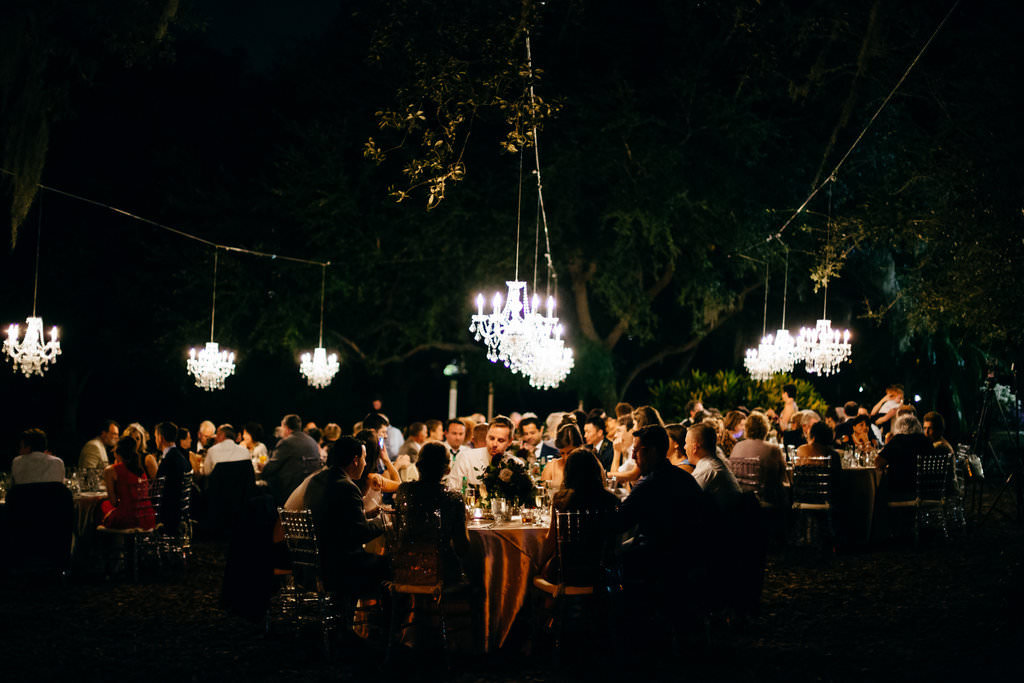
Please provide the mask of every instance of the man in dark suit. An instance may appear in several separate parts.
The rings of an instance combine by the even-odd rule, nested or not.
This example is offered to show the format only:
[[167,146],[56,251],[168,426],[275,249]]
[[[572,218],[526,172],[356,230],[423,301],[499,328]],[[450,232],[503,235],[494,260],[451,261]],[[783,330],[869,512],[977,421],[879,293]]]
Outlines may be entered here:
[[308,435],[302,431],[302,421],[298,415],[290,414],[283,418],[281,424],[282,438],[260,474],[260,478],[269,485],[276,504],[281,507],[289,496],[305,477],[320,468],[320,454],[318,444]]
[[585,443],[593,449],[605,471],[609,471],[612,464],[614,453],[613,444],[607,437],[605,420],[598,416],[592,416],[587,419],[584,425],[584,430],[583,434]]
[[156,476],[165,478],[161,498],[157,502],[158,522],[162,523],[165,533],[177,536],[181,513],[181,504],[184,493],[183,488],[184,476],[191,468],[187,456],[177,445],[178,428],[173,422],[161,422],[156,426],[155,433],[156,447],[162,453]]
[[366,465],[366,451],[362,443],[351,437],[340,437],[329,449],[326,469],[312,478],[307,486],[305,503],[312,513],[319,543],[324,578],[328,589],[349,596],[354,596],[377,585],[387,577],[387,560],[363,551],[363,544],[381,534],[383,529],[376,521],[372,523],[365,517],[361,492],[354,480],[360,476]]

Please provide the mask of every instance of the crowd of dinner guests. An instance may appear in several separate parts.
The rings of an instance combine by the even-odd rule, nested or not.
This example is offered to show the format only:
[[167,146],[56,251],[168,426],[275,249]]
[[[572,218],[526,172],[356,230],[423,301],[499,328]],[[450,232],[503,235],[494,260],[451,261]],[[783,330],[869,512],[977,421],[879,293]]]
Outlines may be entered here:
[[[667,596],[691,594],[716,595],[715,586],[757,581],[764,564],[752,536],[757,508],[788,508],[791,468],[818,457],[838,460],[840,451],[873,454],[873,462],[889,480],[888,496],[912,496],[914,457],[929,449],[953,450],[944,437],[944,418],[934,411],[922,415],[904,401],[903,387],[893,386],[871,407],[853,401],[827,409],[824,415],[797,406],[795,385],[784,386],[781,405],[720,411],[693,399],[679,423],[666,424],[656,408],[619,403],[610,414],[601,409],[556,412],[542,419],[531,412],[486,418],[480,414],[446,420],[430,419],[399,429],[377,407],[347,429],[334,422],[321,426],[286,414],[270,433],[254,421],[239,426],[203,421],[195,431],[165,420],[152,428],[106,420],[83,447],[75,464],[80,470],[100,470],[107,495],[95,523],[117,528],[162,528],[165,533],[178,533],[177,502],[184,486],[194,486],[193,516],[201,521],[219,507],[218,496],[238,500],[235,518],[220,529],[230,535],[255,515],[266,524],[250,537],[269,543],[278,508],[311,511],[319,539],[324,582],[352,607],[357,596],[389,578],[389,557],[367,552],[364,545],[384,532],[382,509],[418,519],[439,510],[441,526],[438,539],[446,582],[472,581],[464,494],[479,490],[487,467],[513,461],[532,473],[555,511],[596,511],[615,560],[581,568],[580,563],[555,562],[558,515],[553,516],[541,563],[546,580],[616,584],[635,597],[623,603],[635,609],[627,618],[645,619],[659,612],[671,623],[672,613],[686,610]],[[24,431],[12,470],[12,485],[65,481],[65,462],[48,452],[46,435],[36,428]],[[139,481],[162,479],[161,497],[150,508],[135,505]],[[242,604],[253,597],[245,592],[265,582],[240,579],[230,593]],[[756,463],[756,482],[740,481],[733,472],[739,460]],[[755,572],[741,577],[735,568],[752,566]],[[574,576],[558,576],[564,566],[573,566]],[[254,614],[266,604],[257,599]],[[254,570],[249,562],[239,575]]]

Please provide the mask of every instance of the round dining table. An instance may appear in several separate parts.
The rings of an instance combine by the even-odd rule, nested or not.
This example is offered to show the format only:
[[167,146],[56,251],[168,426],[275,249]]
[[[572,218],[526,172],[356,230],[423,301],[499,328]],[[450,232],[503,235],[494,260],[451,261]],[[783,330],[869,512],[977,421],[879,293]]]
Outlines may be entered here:
[[504,642],[528,598],[532,578],[539,570],[541,551],[548,529],[546,525],[523,524],[514,520],[507,523],[490,523],[472,522],[468,525],[471,557],[479,562],[483,587],[483,614],[484,646],[487,651],[497,650]]
[[846,545],[865,546],[873,539],[873,531],[878,525],[880,515],[876,509],[879,504],[877,493],[882,471],[874,467],[855,467],[843,467],[838,483],[835,499],[834,519],[838,533]]

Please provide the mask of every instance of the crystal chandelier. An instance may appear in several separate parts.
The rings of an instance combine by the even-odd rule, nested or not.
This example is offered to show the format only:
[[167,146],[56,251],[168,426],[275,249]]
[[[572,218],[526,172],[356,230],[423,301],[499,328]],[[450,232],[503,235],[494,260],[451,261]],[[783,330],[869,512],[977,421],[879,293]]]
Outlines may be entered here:
[[194,348],[190,349],[189,356],[186,365],[188,373],[194,377],[196,386],[207,391],[219,390],[224,388],[226,378],[235,373],[235,352],[226,349],[222,350],[214,340],[214,332],[218,254],[215,247],[213,294],[212,301],[210,341],[206,343],[205,348],[198,350]]
[[312,353],[307,352],[302,354],[300,365],[300,373],[304,376],[311,387],[320,389],[329,386],[340,367],[336,353],[332,353],[328,355],[326,350],[323,346],[323,326],[326,267],[328,263],[321,264],[322,270],[320,313],[319,343]]
[[20,338],[20,325],[11,323],[7,329],[7,337],[2,346],[2,354],[11,361],[15,371],[20,372],[26,377],[37,375],[42,376],[48,367],[61,353],[57,326],[51,328],[49,341],[45,341],[43,319],[37,315],[36,308],[38,288],[39,258],[41,239],[42,207],[40,202],[37,208],[39,219],[37,230],[37,244],[35,264],[32,315],[26,319],[26,329],[24,338]]
[[[797,343],[799,358],[804,361],[806,373],[827,376],[839,371],[840,364],[851,356],[850,330],[833,330],[827,315],[827,304],[828,282],[826,277],[824,284],[823,318],[818,320],[814,328],[801,328]],[[831,238],[831,214],[832,190],[835,180],[834,175],[830,180],[828,199],[828,211],[827,226],[829,243]]]
[[[540,298],[535,291],[531,299],[527,292],[527,283],[519,279],[520,224],[521,206],[517,210],[515,272],[514,280],[506,281],[507,294],[495,293],[491,300],[491,313],[484,313],[485,297],[481,292],[476,297],[477,312],[471,316],[470,332],[487,347],[487,358],[492,362],[502,362],[511,372],[525,376],[533,386],[546,389],[556,386],[566,377],[574,364],[572,350],[566,347],[562,338],[563,329],[554,313],[555,298],[548,295],[546,316],[540,313]],[[536,283],[541,218],[544,226],[549,295],[553,268],[550,252],[550,240],[543,201],[537,132],[535,125],[532,132],[538,195],[538,209],[537,236],[535,245],[534,290]],[[526,41],[527,59],[532,73],[529,35]],[[520,203],[522,192],[522,168],[523,148],[520,152]],[[532,104],[534,99],[532,82],[529,90]]]
[[754,381],[765,381],[771,378],[774,373],[771,356],[772,347],[771,336],[767,335],[762,338],[757,348],[747,348],[745,355],[744,366]]
[[11,324],[7,330],[7,338],[2,345],[3,354],[10,359],[16,371],[20,371],[27,377],[34,375],[42,376],[50,363],[54,362],[57,356],[61,354],[60,344],[57,338],[58,333],[56,325],[50,330],[50,341],[44,342],[43,319],[34,315],[26,319],[27,327],[24,339],[20,341],[20,330],[18,324]]
[[767,317],[768,283],[768,265],[766,261],[764,315],[762,336],[758,346],[746,350],[744,366],[755,381],[765,381],[779,373],[791,373],[799,359],[797,346],[794,339],[785,327],[786,308],[788,301],[788,249],[786,249],[786,259],[782,314],[782,327],[776,331],[775,335],[765,334]]
[[807,373],[828,376],[838,371],[841,363],[850,357],[852,348],[849,341],[851,334],[849,330],[833,330],[829,319],[819,319],[814,328],[801,328],[798,341],[799,352],[802,359],[805,363],[805,369]]

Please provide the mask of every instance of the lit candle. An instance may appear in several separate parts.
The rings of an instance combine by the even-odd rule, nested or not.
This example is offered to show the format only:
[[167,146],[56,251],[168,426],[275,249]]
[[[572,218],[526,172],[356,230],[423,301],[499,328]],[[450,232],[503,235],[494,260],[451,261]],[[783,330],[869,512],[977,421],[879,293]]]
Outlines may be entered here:
[[51,341],[55,341],[57,340],[58,330],[57,326],[53,326],[50,333],[51,339]]
[[554,297],[549,296],[547,302],[547,313],[548,317],[553,317],[553,314],[555,306],[555,302]]
[[496,316],[500,312],[502,299],[500,293],[495,293],[493,300],[493,312]]
[[532,298],[531,308],[531,312],[536,312],[539,307],[540,300],[539,296],[535,293]]
[[477,309],[478,311],[478,315],[483,316],[484,296],[482,293],[478,293],[476,300]]

